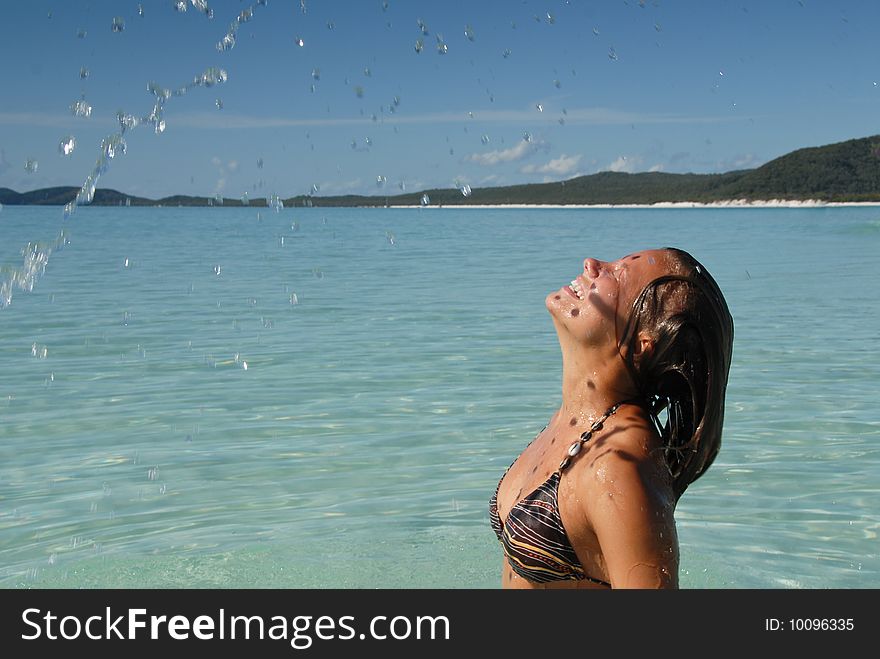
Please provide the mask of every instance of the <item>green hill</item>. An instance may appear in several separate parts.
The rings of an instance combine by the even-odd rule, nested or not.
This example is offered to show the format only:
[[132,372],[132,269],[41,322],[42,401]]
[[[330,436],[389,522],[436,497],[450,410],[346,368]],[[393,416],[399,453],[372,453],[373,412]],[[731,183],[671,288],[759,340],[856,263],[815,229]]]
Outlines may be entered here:
[[[737,200],[817,200],[831,202],[854,201],[880,201],[880,135],[822,146],[800,149],[775,159],[757,168],[717,174],[675,174],[659,172],[634,173],[604,172],[552,183],[476,188],[466,197],[458,189],[434,189],[396,195],[298,196],[283,200],[286,206],[418,206],[424,193],[428,195],[431,205],[551,204],[556,205],[621,204],[650,204],[662,202],[715,202]],[[98,189],[91,205],[133,205],[198,206],[217,205],[210,197],[174,196],[156,200],[129,196],[114,190]],[[22,193],[0,187],[0,203],[62,205],[74,199],[79,188],[57,187]],[[240,199],[224,199],[223,206],[242,206]],[[249,205],[266,207],[266,199],[253,199]]]

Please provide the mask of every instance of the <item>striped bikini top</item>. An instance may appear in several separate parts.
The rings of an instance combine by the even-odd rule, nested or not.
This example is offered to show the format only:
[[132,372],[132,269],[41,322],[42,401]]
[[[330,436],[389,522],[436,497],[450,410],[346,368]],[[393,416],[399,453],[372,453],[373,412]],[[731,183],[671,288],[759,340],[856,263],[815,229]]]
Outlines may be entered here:
[[497,503],[497,496],[503,475],[489,503],[490,523],[503,548],[504,553],[512,570],[518,575],[532,582],[539,583],[567,580],[585,580],[610,587],[608,582],[587,575],[573,548],[562,523],[558,503],[558,489],[561,475],[581,449],[603,425],[607,418],[614,414],[625,401],[613,406],[570,446],[566,455],[555,472],[543,483],[513,506],[504,522],[500,519]]

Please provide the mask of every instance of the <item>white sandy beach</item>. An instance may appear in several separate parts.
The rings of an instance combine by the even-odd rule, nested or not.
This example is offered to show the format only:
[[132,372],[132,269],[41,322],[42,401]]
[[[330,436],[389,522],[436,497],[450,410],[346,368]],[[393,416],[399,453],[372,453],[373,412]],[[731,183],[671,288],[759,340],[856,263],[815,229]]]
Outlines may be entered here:
[[782,200],[778,199],[762,200],[754,200],[738,199],[732,200],[706,203],[700,202],[659,202],[652,204],[484,204],[456,204],[445,206],[441,204],[429,204],[425,206],[389,206],[393,208],[427,208],[436,209],[445,207],[459,209],[468,208],[481,209],[652,209],[717,208],[804,208],[837,207],[865,207],[880,206],[880,201],[872,202],[827,202],[819,200]]

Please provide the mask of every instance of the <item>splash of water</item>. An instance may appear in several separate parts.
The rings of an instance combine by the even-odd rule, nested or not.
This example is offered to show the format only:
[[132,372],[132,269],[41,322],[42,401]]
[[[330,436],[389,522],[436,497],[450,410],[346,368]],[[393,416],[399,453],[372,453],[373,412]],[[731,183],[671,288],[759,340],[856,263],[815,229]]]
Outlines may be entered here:
[[[126,133],[144,124],[151,125],[157,135],[163,133],[166,126],[164,115],[165,106],[171,98],[183,96],[192,89],[199,87],[208,88],[227,81],[227,72],[219,67],[210,67],[201,74],[196,76],[188,83],[172,91],[154,82],[147,84],[147,91],[155,98],[150,113],[142,117],[121,111],[117,113],[118,131],[106,136],[102,139],[95,165],[87,176],[75,198],[63,207],[63,219],[68,220],[76,211],[78,206],[92,203],[101,176],[107,172],[113,159],[126,153],[127,147],[124,137]],[[69,243],[69,232],[64,226],[52,242],[30,242],[20,251],[23,257],[22,266],[0,266],[0,310],[8,307],[16,290],[31,292],[40,276],[44,274],[51,255]],[[231,24],[223,43],[228,37],[232,40],[228,48],[221,48],[218,43],[218,50],[227,50],[234,45],[235,32],[240,24],[251,19],[257,6],[266,6],[269,0],[258,0],[255,4],[240,13]],[[83,98],[70,105],[71,114],[78,117],[90,118],[92,107]],[[206,0],[190,0],[193,7],[210,18],[214,16]],[[125,28],[124,19],[118,17],[113,19],[112,30],[120,34]],[[25,167],[31,172],[36,171],[37,162],[29,160]],[[273,207],[278,211],[284,206],[279,197]],[[67,147],[71,152],[75,143],[70,137]],[[143,16],[142,6],[138,5],[138,16]],[[59,148],[64,150],[65,142]]]

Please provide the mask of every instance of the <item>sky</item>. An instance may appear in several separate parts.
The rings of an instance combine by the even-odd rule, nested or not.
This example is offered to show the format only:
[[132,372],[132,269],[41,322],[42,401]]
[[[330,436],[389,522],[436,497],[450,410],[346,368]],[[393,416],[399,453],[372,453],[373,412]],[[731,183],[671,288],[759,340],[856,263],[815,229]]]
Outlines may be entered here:
[[[3,2],[0,49],[0,185],[20,192],[51,186],[81,186],[94,167],[104,138],[120,132],[117,112],[148,117],[156,98],[147,88],[187,91],[168,98],[163,107],[164,132],[145,122],[124,132],[125,151],[118,149],[97,186],[155,199],[175,194],[260,198],[277,195],[395,194],[433,188],[479,187],[564,180],[601,171],[721,172],[755,167],[795,149],[880,134],[880,3],[871,1],[767,0],[228,0],[60,1]],[[214,66],[225,73],[225,83],[191,84]],[[74,116],[71,107],[79,100],[91,108],[89,116]],[[235,38],[231,48],[217,49],[230,32]]]

